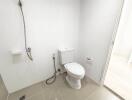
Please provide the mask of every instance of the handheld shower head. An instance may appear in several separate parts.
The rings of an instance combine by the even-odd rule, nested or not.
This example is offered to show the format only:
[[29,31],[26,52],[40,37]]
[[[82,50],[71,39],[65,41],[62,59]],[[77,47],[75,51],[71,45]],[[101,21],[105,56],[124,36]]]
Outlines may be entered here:
[[21,0],[19,0],[18,3],[19,6],[22,7],[22,3]]

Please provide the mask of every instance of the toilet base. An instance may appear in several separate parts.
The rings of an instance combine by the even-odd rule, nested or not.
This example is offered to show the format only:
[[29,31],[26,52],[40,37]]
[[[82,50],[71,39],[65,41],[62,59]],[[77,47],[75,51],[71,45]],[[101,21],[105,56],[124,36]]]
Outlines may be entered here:
[[80,89],[81,87],[81,80],[76,79],[68,75],[67,74],[66,79],[67,81],[70,86],[75,89]]

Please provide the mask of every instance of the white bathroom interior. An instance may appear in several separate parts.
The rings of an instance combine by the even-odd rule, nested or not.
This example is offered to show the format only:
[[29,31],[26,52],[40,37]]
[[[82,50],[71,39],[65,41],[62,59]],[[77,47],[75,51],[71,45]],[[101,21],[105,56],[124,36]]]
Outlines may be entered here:
[[[122,12],[122,8],[124,4],[124,0],[0,0],[0,66],[0,73],[1,77],[0,82],[0,100],[66,100],[82,100],[83,97],[86,100],[120,100],[120,97],[116,95],[104,87],[103,86],[103,79],[105,71],[106,64],[109,53],[109,47],[111,46],[113,35],[118,29],[118,24],[120,20],[120,16]],[[52,79],[47,81],[50,77]]]
[[127,100],[132,100],[132,94],[131,96],[132,90],[132,72],[131,74],[132,70],[132,27],[131,29],[132,23],[132,11],[131,13],[132,7],[132,1],[128,0],[126,0],[124,4],[123,10],[121,16],[120,23],[118,28],[116,37],[113,49],[110,60],[108,69],[105,80],[104,84],[118,94]]

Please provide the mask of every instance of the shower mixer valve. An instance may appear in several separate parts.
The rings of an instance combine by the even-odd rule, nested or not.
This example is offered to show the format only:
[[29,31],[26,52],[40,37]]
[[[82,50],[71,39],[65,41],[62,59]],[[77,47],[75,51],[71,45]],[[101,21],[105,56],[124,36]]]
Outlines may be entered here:
[[26,50],[26,52],[31,52],[31,48],[29,46]]
[[29,46],[27,49],[26,47],[26,52],[28,57],[32,62],[33,60],[31,52],[31,48]]

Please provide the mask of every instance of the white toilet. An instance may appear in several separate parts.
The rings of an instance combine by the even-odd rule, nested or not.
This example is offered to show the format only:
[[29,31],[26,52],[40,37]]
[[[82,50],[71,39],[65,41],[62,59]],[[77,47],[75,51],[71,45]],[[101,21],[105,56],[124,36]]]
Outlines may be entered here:
[[59,51],[59,55],[61,66],[62,64],[65,68],[67,72],[67,74],[66,79],[70,86],[75,89],[80,89],[81,87],[81,78],[82,80],[85,74],[85,69],[79,64],[75,62],[74,61],[74,49],[60,49]]

